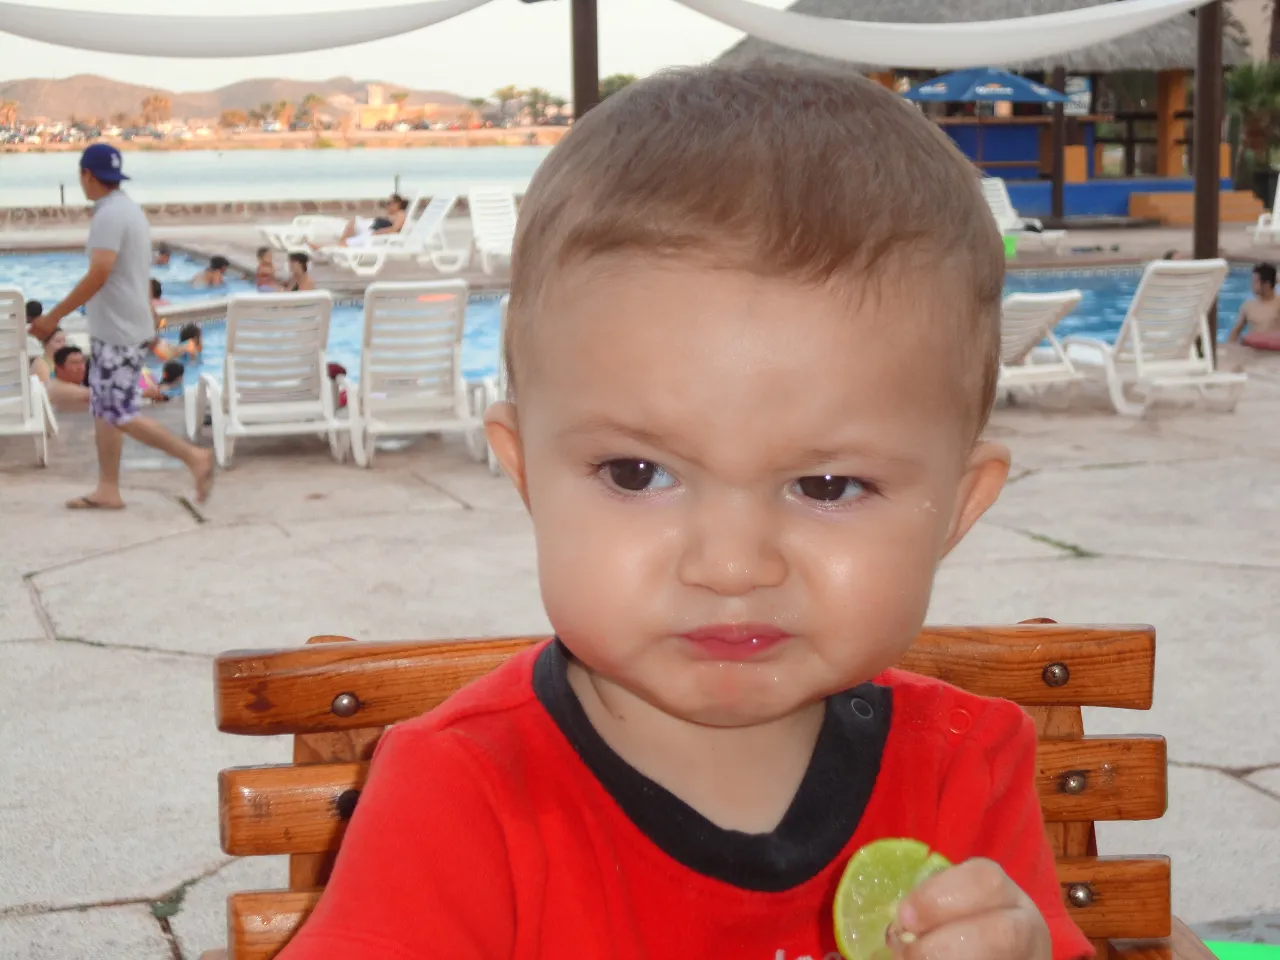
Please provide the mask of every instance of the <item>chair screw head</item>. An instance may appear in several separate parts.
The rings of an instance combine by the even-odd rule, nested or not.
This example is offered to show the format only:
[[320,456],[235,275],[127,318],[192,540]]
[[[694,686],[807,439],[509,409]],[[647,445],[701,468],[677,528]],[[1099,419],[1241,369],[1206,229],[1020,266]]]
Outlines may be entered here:
[[357,712],[360,707],[360,702],[356,695],[349,693],[342,693],[335,697],[331,705],[331,712],[338,717],[347,718],[352,716]]
[[1068,667],[1064,663],[1058,662],[1047,665],[1042,672],[1042,679],[1047,686],[1055,688],[1065,686],[1069,680],[1070,674]]
[[1092,889],[1088,884],[1082,883],[1075,883],[1068,886],[1067,893],[1068,902],[1073,906],[1079,908],[1089,907],[1094,902],[1094,895]]
[[1086,790],[1087,784],[1087,777],[1084,773],[1076,772],[1064,774],[1061,782],[1063,792],[1073,795],[1077,795],[1081,794]]

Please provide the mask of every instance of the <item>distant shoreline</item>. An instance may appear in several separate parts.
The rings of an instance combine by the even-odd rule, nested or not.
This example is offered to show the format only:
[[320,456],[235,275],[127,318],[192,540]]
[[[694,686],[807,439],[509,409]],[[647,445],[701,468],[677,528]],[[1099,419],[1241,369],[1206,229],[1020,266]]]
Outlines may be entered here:
[[[126,152],[211,152],[244,150],[391,149],[434,147],[552,146],[560,141],[570,128],[554,126],[506,127],[473,130],[439,131],[426,130],[405,132],[355,131],[345,135],[338,131],[236,134],[185,140],[123,140],[116,138],[100,138]],[[79,152],[85,146],[81,143],[7,144],[0,146],[0,153],[50,153]]]

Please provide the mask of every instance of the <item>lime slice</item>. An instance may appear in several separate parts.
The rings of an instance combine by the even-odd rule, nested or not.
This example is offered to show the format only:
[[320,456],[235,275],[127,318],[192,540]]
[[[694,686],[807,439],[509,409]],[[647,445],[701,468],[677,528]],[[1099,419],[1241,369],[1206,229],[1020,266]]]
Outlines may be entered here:
[[844,871],[835,893],[834,914],[836,942],[842,956],[848,960],[891,960],[893,953],[889,944],[890,930],[896,921],[898,904],[923,881],[949,867],[949,862],[922,842],[910,839],[881,839],[861,848],[851,858]]

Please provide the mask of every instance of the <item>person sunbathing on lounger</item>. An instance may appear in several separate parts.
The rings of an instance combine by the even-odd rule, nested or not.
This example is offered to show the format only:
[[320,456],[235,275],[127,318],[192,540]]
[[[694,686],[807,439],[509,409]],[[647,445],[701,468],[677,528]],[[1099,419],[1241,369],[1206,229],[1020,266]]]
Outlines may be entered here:
[[408,202],[404,197],[394,193],[387,201],[385,215],[377,218],[367,218],[357,217],[348,222],[340,240],[340,245],[353,247],[366,244],[369,237],[380,235],[397,233],[403,228],[407,214]]
[[1262,263],[1255,267],[1252,280],[1253,296],[1242,305],[1237,320],[1228,337],[1230,343],[1243,342],[1246,346],[1251,345],[1250,341],[1274,341],[1280,346],[1280,298],[1276,294],[1277,270],[1272,264]]

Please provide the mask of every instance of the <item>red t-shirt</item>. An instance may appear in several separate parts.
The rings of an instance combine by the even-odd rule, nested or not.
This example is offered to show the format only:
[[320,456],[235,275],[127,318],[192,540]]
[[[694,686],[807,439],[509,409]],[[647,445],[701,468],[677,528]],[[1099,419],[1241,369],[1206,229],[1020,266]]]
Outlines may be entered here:
[[1091,957],[1092,947],[1066,915],[1033,783],[1036,739],[1032,721],[1014,704],[974,696],[937,681],[896,671],[831,698],[813,758],[790,809],[774,832],[757,836],[721,829],[622,761],[594,731],[567,683],[568,652],[555,642],[521,655],[435,710],[388,732],[382,740],[325,894],[280,960],[376,957],[382,960],[715,960],[839,960],[832,929],[832,897],[842,869],[854,850],[880,837],[915,837],[957,862],[980,855],[995,860],[1038,903],[1052,931],[1054,960]]

